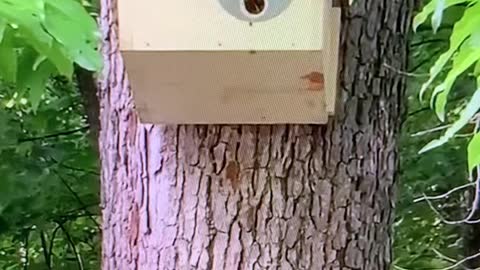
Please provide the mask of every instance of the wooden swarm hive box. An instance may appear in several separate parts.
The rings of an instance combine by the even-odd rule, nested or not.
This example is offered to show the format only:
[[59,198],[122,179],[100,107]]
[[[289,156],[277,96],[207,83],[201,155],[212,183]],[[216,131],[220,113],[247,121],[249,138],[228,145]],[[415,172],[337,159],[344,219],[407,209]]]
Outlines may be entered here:
[[[221,1],[238,1],[242,3],[250,0],[204,0],[200,1],[184,0],[144,0],[136,1],[120,0],[118,5],[120,46],[133,94],[136,109],[142,122],[147,123],[202,124],[270,124],[291,123],[320,124],[326,123],[329,115],[334,113],[337,88],[337,81],[340,22],[340,9],[332,6],[331,0],[286,0],[291,2],[278,16],[264,20],[243,20],[233,15],[222,6]],[[252,18],[260,18],[261,14],[252,13]],[[279,0],[262,0],[269,4]],[[263,6],[264,13],[268,6]]]

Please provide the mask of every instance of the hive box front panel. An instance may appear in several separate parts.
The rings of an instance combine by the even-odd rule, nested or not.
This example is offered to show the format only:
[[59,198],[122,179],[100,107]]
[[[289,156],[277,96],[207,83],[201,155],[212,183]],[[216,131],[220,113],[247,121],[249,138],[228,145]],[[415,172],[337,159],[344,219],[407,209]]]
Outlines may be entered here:
[[270,20],[251,24],[237,19],[226,12],[216,0],[206,1],[179,0],[175,1],[159,0],[147,0],[135,1],[119,0],[119,12],[121,49],[134,96],[135,106],[143,123],[246,124],[303,123],[325,123],[334,108],[336,83],[339,12],[328,5],[328,1],[294,0],[282,14]]

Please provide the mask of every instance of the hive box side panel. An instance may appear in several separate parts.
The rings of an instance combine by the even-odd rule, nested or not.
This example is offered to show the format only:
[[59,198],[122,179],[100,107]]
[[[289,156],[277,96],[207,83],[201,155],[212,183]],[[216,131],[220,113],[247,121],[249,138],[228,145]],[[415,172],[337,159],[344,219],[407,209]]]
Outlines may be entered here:
[[323,56],[321,52],[279,52],[258,52],[254,54],[243,52],[124,52],[127,71],[134,95],[135,105],[142,121],[149,123],[204,124],[262,124],[295,123],[319,124],[326,123],[328,116],[326,111],[325,92],[321,84],[303,78],[311,72],[323,73],[322,62]]
[[341,8],[330,8],[326,11],[325,15],[327,19],[324,29],[327,40],[325,51],[324,67],[325,75],[326,101],[327,106],[326,110],[330,115],[334,114],[337,97],[339,84],[338,86],[339,57],[339,49],[341,26]]
[[305,0],[293,0],[289,7],[278,16],[266,21],[249,24],[232,16],[222,8],[218,0],[199,1],[185,0],[143,0],[139,1],[119,0],[118,4],[120,25],[121,50],[125,50],[216,51],[226,51],[261,50],[271,51],[286,50],[320,50],[324,48],[325,44],[322,25],[324,25],[325,2],[329,3],[331,1]]

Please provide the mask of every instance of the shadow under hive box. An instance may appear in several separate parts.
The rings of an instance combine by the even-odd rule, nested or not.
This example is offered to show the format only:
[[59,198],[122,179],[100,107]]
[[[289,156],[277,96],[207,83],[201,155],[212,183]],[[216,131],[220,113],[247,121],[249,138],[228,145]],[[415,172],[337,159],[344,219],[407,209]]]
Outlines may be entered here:
[[331,6],[330,1],[306,0],[299,1],[285,0],[224,0],[202,1],[178,0],[174,1],[160,0],[140,0],[136,1],[118,0],[120,45],[133,93],[134,101],[141,120],[146,123],[201,124],[272,124],[291,123],[324,124],[334,112],[337,88],[338,48],[340,25],[340,9]]

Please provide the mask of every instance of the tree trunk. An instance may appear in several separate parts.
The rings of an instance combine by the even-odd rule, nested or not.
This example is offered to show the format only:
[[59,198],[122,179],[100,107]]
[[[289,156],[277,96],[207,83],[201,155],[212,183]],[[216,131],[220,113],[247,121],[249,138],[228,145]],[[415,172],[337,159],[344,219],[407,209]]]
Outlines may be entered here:
[[412,0],[381,1],[377,0],[359,1],[343,15],[340,99],[336,117],[324,126],[290,125],[260,126],[227,126],[223,125],[201,126],[159,126],[140,124],[135,112],[128,82],[118,50],[116,0],[102,0],[101,22],[104,39],[103,53],[107,67],[99,94],[101,109],[100,145],[102,164],[103,244],[103,270],[134,269],[314,269],[389,269],[392,260],[391,247],[395,183],[398,154],[396,144],[401,119],[405,80],[398,72],[406,67],[407,41],[413,4]]

